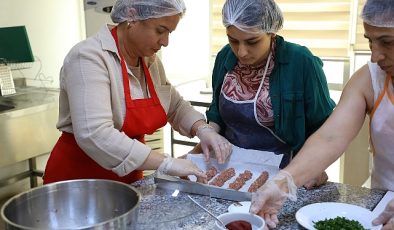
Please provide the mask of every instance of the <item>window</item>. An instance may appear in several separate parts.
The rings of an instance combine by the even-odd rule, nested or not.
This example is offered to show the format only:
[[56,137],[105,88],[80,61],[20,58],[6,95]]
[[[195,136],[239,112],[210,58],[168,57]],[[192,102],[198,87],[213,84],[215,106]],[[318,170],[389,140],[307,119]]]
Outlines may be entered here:
[[365,3],[366,0],[360,0],[358,1],[357,10],[358,12],[356,16],[356,25],[355,32],[354,51],[356,52],[360,52],[358,51],[365,52],[370,52],[368,41],[365,37],[364,39],[364,31],[363,24],[361,16],[362,8]]
[[[312,0],[276,0],[284,15],[284,27],[278,34],[284,36],[286,40],[306,46],[316,55],[322,57],[349,57],[350,45],[351,18],[352,0],[326,0],[322,1]],[[225,0],[211,0],[211,10],[212,14],[211,27],[212,31],[211,42],[211,54],[215,55],[223,45],[227,44],[227,39],[225,29],[222,24],[221,10]]]

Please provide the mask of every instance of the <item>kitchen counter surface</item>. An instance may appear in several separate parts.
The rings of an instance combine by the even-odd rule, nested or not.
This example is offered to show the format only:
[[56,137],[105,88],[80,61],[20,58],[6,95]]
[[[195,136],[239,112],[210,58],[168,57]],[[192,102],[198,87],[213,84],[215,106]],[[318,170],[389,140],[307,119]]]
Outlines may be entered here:
[[12,95],[4,96],[0,96],[0,104],[5,106],[9,106],[11,108],[6,110],[0,111],[0,118],[4,117],[17,116],[25,115],[25,114],[37,112],[53,107],[57,107],[58,105],[59,89],[50,89],[35,87],[24,87],[22,88],[17,88],[17,93]]
[[[296,202],[286,201],[286,202],[279,216],[280,223],[276,229],[305,229],[300,225],[298,224],[295,218],[295,214],[297,210],[306,205],[319,202],[339,202],[357,205],[368,209],[372,211],[382,198],[386,192],[386,191],[365,188],[337,183],[328,182],[328,183],[316,189],[307,191],[303,188],[298,189],[298,198]],[[153,200],[157,201],[158,196],[161,194],[153,191],[160,190],[154,184],[153,176],[148,176],[143,180],[132,184],[137,187],[141,192],[143,196],[140,208],[140,213],[145,212],[150,208],[155,207]],[[171,227],[171,229],[214,229],[214,219],[208,215],[201,212],[196,214],[196,218],[191,218],[186,224],[182,223],[180,227],[177,228]],[[227,208],[234,202],[227,200],[211,198],[207,204],[206,203],[208,210],[217,215],[227,212]],[[174,208],[174,212],[180,212],[183,208],[181,207]],[[170,202],[162,199],[168,199],[161,196],[161,202]]]

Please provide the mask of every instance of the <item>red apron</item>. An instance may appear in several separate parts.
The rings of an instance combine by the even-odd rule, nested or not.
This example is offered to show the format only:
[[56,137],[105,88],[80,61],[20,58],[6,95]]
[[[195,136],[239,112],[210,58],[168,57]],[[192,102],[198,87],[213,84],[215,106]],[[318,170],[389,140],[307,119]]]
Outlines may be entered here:
[[[131,183],[135,181],[143,178],[143,172],[138,169],[123,177],[120,177],[113,172],[102,167],[87,155],[78,145],[73,134],[63,132],[51,153],[46,166],[44,177],[44,184],[65,180],[78,179],[109,179],[127,183]],[[118,43],[117,30],[115,26],[111,31],[117,46],[119,55],[121,59],[122,74],[126,106],[126,113],[124,122],[121,130],[132,139],[136,139],[144,143],[144,135],[152,133],[165,125],[167,121],[166,114],[155,91],[153,83],[148,69],[142,58],[140,59],[143,66],[145,76],[149,91],[150,98],[138,99],[133,100],[130,91],[128,75],[124,59],[120,52]]]

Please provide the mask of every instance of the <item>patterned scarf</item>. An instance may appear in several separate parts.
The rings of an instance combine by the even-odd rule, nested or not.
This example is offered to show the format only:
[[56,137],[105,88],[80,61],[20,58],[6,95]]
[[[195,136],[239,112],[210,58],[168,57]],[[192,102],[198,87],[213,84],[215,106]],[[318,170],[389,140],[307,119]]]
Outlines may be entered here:
[[[242,101],[254,99],[259,88],[264,72],[267,60],[264,60],[262,63],[256,66],[245,65],[238,62],[232,71],[227,73],[224,80],[222,92],[228,97],[235,101]],[[274,125],[273,113],[271,100],[269,96],[269,84],[270,76],[274,67],[275,59],[275,53],[276,41],[274,36],[271,41],[271,51],[272,55],[267,71],[262,88],[258,96],[257,103],[257,115],[261,124],[270,127]]]

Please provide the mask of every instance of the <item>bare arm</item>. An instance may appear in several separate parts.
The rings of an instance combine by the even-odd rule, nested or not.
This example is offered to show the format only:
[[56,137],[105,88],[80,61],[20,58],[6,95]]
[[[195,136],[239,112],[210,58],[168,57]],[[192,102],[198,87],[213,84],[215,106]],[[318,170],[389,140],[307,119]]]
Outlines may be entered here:
[[323,125],[309,138],[293,160],[285,169],[293,176],[295,183],[298,187],[304,184],[311,179],[316,177],[339,157],[340,157],[347,147],[357,134],[363,125],[366,113],[371,109],[373,101],[373,91],[368,68],[369,67],[365,66],[355,73],[347,84],[342,94],[339,102],[333,113]]
[[352,76],[351,80],[347,83],[337,107],[323,125],[311,136],[308,139],[297,155],[284,170],[279,171],[279,173],[272,178],[255,193],[253,193],[250,211],[264,217],[268,226],[273,228],[279,222],[277,216],[286,199],[289,198],[295,200],[297,188],[318,175],[339,157],[345,150],[348,145],[357,134],[364,122],[366,113],[371,112],[373,101],[373,90],[369,70],[367,64]]

